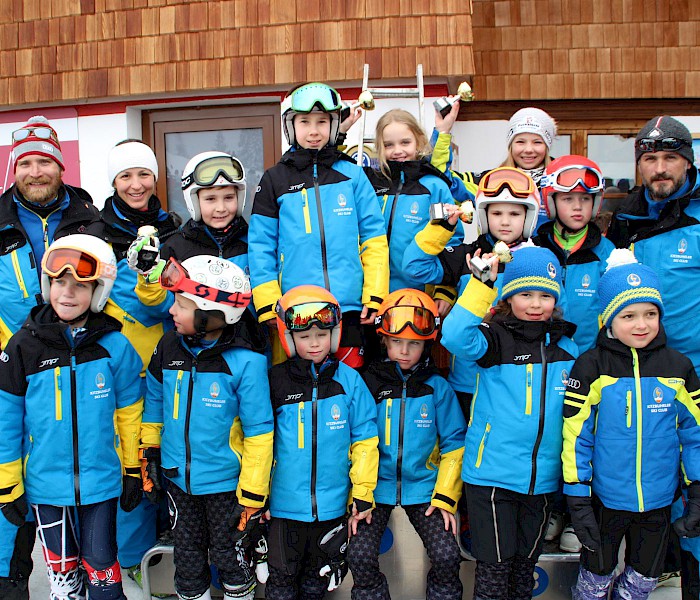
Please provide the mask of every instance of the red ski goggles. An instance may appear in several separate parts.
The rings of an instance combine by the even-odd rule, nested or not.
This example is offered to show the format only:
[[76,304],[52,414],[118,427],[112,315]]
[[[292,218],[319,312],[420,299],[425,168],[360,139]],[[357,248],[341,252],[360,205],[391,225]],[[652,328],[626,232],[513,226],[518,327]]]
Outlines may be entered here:
[[508,188],[513,196],[519,198],[526,198],[532,195],[536,192],[536,187],[534,181],[525,173],[517,169],[510,167],[500,167],[485,174],[482,178],[479,184],[479,191],[488,197],[493,197],[497,196],[502,192],[504,188]]
[[305,331],[315,325],[321,329],[332,329],[341,323],[341,312],[339,306],[332,303],[324,302],[310,302],[293,306],[285,310],[278,303],[276,309],[278,317],[282,320],[289,331]]
[[96,257],[83,249],[67,247],[61,247],[54,249],[50,249],[45,253],[42,263],[42,269],[49,277],[58,278],[66,271],[70,271],[77,281],[88,282],[97,280],[101,277],[116,279],[117,270],[115,266],[101,261]]
[[422,337],[427,337],[433,334],[439,324],[439,319],[428,308],[412,306],[399,306],[389,307],[384,313],[375,319],[376,324],[381,331],[391,336],[397,336],[408,327],[416,334]]
[[172,292],[184,292],[215,303],[225,304],[237,308],[246,308],[250,303],[252,296],[250,292],[229,292],[208,286],[190,279],[189,274],[185,268],[175,259],[172,256],[160,276],[159,283],[165,289]]
[[580,186],[587,192],[592,193],[596,193],[604,190],[604,182],[602,174],[597,170],[593,168],[585,166],[575,166],[571,165],[560,169],[551,174],[545,176],[541,183],[543,187],[552,187],[555,191],[564,192],[569,192]]

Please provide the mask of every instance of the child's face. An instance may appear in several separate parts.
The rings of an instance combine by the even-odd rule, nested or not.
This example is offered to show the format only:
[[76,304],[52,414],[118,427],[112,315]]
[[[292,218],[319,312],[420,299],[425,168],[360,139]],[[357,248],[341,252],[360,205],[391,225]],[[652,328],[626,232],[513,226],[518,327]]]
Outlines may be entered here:
[[556,302],[555,297],[548,293],[536,290],[531,290],[518,293],[510,297],[506,300],[510,305],[514,315],[518,319],[525,321],[547,321],[552,317]]
[[524,169],[533,169],[537,168],[544,162],[547,152],[547,147],[542,137],[533,133],[522,133],[515,136],[511,143],[511,155],[517,167]]
[[417,159],[417,141],[414,134],[406,124],[397,122],[392,122],[385,127],[382,133],[382,138],[383,150],[386,160],[403,162]]
[[614,337],[629,347],[637,349],[644,348],[658,335],[660,316],[658,307],[652,303],[646,302],[641,302],[627,306],[614,317],[611,323],[611,327]]
[[66,322],[70,322],[87,312],[90,306],[95,285],[93,282],[83,282],[77,281],[71,273],[66,272],[59,278],[50,280],[50,303],[61,321]]
[[509,244],[518,240],[523,236],[524,225],[526,213],[525,205],[506,203],[501,202],[487,205],[487,219],[489,231],[495,238]]
[[137,210],[146,210],[151,196],[153,195],[155,186],[155,176],[149,169],[141,168],[131,168],[120,172],[115,178],[113,186],[119,197],[127,203],[130,208]]
[[292,333],[297,355],[303,359],[310,360],[315,364],[321,364],[330,353],[331,347],[331,330],[318,328],[315,324],[309,329],[304,331]]
[[557,217],[569,230],[575,231],[579,231],[589,223],[592,217],[593,205],[593,195],[589,193],[579,192],[557,192],[554,197]]
[[397,362],[399,366],[402,370],[409,370],[415,366],[420,360],[425,347],[425,340],[414,340],[385,336],[384,338],[388,356],[390,360]]
[[222,229],[228,226],[232,222],[235,217],[238,206],[238,192],[237,188],[232,186],[220,186],[200,189],[197,193],[199,198],[201,219],[207,225],[215,229]]
[[312,112],[307,114],[299,114],[295,116],[293,122],[296,140],[298,145],[302,148],[307,149],[320,149],[324,147],[328,144],[330,138],[331,118],[328,113],[318,112]]
[[197,306],[194,301],[185,297],[180,293],[176,293],[174,303],[168,311],[173,318],[174,325],[177,332],[182,335],[189,336],[193,335],[197,332],[194,323]]

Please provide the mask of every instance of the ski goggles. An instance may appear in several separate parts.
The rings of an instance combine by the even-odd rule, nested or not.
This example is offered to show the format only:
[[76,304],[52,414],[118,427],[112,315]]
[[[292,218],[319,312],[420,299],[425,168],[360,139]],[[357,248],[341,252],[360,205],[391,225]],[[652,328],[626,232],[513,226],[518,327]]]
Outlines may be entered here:
[[102,261],[87,251],[78,248],[62,247],[48,250],[42,259],[42,271],[51,278],[57,278],[61,276],[67,271],[71,272],[76,281],[86,282],[95,281],[102,277],[109,279],[116,279],[117,270],[115,266]]
[[292,92],[290,99],[291,100],[290,107],[292,111],[303,113],[308,113],[318,106],[322,111],[333,112],[341,109],[341,100],[339,95],[334,89],[322,84],[312,83],[300,87]]
[[46,140],[51,139],[58,140],[55,132],[52,128],[45,126],[39,126],[37,127],[27,127],[17,130],[12,133],[12,138],[14,142],[19,142],[27,139],[28,137],[33,136],[37,138]]
[[597,170],[593,168],[585,166],[567,166],[545,176],[541,182],[542,187],[550,186],[555,190],[561,192],[569,192],[580,186],[587,192],[592,193],[596,193],[604,190],[604,182],[602,174]]
[[332,303],[324,302],[311,302],[293,306],[285,310],[277,303],[277,315],[282,320],[289,331],[305,331],[315,325],[321,329],[331,329],[340,324],[341,318],[340,307]]
[[405,306],[399,306],[390,307],[381,316],[375,317],[376,324],[381,330],[388,335],[398,335],[408,327],[416,334],[423,337],[427,337],[434,333],[441,320],[425,307]]
[[671,151],[672,152],[680,150],[685,146],[690,146],[690,144],[685,140],[673,137],[666,137],[657,139],[649,138],[643,138],[636,141],[635,146],[638,151],[643,152]]
[[525,173],[517,169],[510,167],[500,167],[485,174],[479,183],[479,191],[488,197],[493,197],[497,196],[502,192],[504,188],[508,188],[513,196],[519,198],[526,198],[536,192],[536,187],[534,181]]
[[192,174],[182,179],[182,189],[187,189],[193,182],[197,185],[203,187],[211,186],[222,176],[232,184],[241,183],[244,179],[244,169],[241,163],[233,157],[225,156],[207,158],[199,163],[195,168]]
[[244,308],[248,306],[252,296],[250,292],[230,292],[208,286],[190,279],[188,271],[175,259],[172,256],[160,275],[159,284],[165,289],[172,292],[183,292],[216,303],[223,304],[237,308]]

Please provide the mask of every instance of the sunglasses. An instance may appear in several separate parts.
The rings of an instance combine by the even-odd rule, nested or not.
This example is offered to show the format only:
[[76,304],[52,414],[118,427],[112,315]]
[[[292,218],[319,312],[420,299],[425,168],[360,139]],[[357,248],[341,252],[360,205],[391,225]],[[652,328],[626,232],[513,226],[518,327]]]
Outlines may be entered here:
[[685,146],[691,146],[686,140],[670,137],[657,139],[647,138],[643,138],[636,141],[635,145],[637,149],[642,152],[673,151],[677,151],[681,149]]
[[15,143],[27,139],[30,135],[41,139],[47,140],[52,138],[56,139],[54,130],[49,127],[27,127],[14,131],[12,134],[12,138]]
[[81,249],[75,248],[63,247],[55,249],[50,249],[45,253],[42,263],[42,269],[49,277],[57,278],[69,270],[77,281],[86,282],[94,281],[102,277],[116,279],[117,268],[113,265],[104,263],[91,254]]
[[331,329],[337,326],[341,320],[341,315],[339,307],[335,304],[324,302],[311,302],[292,306],[284,311],[278,302],[276,310],[279,317],[285,324],[286,328],[290,331],[295,331],[299,332],[309,330],[314,324],[321,329]]
[[216,182],[221,175],[232,184],[239,183],[245,178],[244,169],[240,161],[232,157],[226,157],[222,156],[209,158],[204,160],[197,165],[192,174],[182,179],[182,189],[186,189],[194,182],[196,185],[204,187],[210,186]]
[[434,332],[439,324],[439,317],[436,317],[431,311],[424,307],[406,306],[395,306],[386,310],[383,315],[376,318],[376,323],[383,332],[389,335],[398,335],[408,327],[415,333],[420,336],[429,336]]
[[217,289],[192,280],[187,271],[177,260],[171,257],[168,263],[161,274],[159,281],[160,285],[165,289],[172,292],[181,292],[188,293],[215,303],[225,304],[237,308],[244,308],[248,306],[252,296],[250,292],[229,292]]
[[479,189],[485,196],[492,197],[498,196],[507,187],[513,196],[519,198],[526,198],[535,193],[536,189],[534,181],[525,173],[517,169],[510,167],[500,167],[487,173],[481,180],[479,184]]
[[560,169],[551,174],[544,176],[541,182],[542,187],[551,186],[554,190],[562,192],[570,192],[579,186],[583,187],[586,192],[593,193],[599,192],[604,190],[604,182],[602,173],[590,167],[582,166],[568,166]]

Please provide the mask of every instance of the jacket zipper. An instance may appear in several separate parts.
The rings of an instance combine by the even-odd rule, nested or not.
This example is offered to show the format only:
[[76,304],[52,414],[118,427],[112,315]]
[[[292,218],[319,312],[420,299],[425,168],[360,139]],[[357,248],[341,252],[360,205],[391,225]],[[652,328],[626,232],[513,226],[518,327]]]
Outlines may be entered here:
[[481,440],[478,450],[477,455],[477,459],[475,465],[476,468],[480,468],[486,443],[491,429],[491,425],[490,422],[487,422],[484,433]]
[[188,390],[188,397],[185,421],[185,428],[184,432],[186,456],[185,473],[185,480],[186,490],[188,494],[191,494],[191,450],[189,434],[190,419],[191,415],[193,387],[196,375],[196,359],[193,359]]
[[317,172],[317,159],[315,156],[313,166],[313,177],[315,194],[317,209],[319,227],[319,231],[321,247],[321,252],[324,280],[324,285],[327,290],[330,290],[330,285],[327,260],[327,255],[325,235],[325,231],[319,186]]
[[393,226],[393,222],[395,217],[395,212],[399,197],[401,193],[404,183],[404,173],[405,172],[401,171],[399,184],[396,192],[394,196],[394,200],[392,204],[387,230],[387,240],[390,240]]
[[399,432],[399,437],[397,451],[397,465],[396,469],[397,479],[397,494],[396,503],[401,505],[402,483],[402,469],[403,447],[404,430],[405,408],[406,392],[407,384],[404,378],[402,385],[402,392],[400,409]]
[[19,287],[23,295],[23,298],[27,298],[28,294],[22,273],[17,252],[16,250],[11,253],[11,259],[13,267]]
[[74,487],[76,504],[78,507],[81,503],[80,490],[80,471],[79,462],[78,427],[77,400],[76,367],[75,349],[73,346],[70,353],[71,373],[71,412],[73,440],[72,439],[73,453],[73,461]]
[[542,439],[544,430],[547,369],[546,349],[549,342],[549,333],[547,333],[545,339],[540,342],[542,370],[540,393],[540,410],[537,437],[533,448],[532,457],[531,478],[529,490],[530,495],[534,494],[537,472],[537,455]]
[[637,417],[636,446],[635,476],[638,499],[638,508],[640,513],[645,511],[642,484],[641,480],[642,460],[642,400],[641,381],[639,368],[638,355],[635,349],[631,348],[635,386],[635,408]]
[[312,511],[312,516],[315,521],[317,518],[317,505],[316,488],[317,466],[317,460],[316,456],[317,450],[317,408],[318,386],[318,377],[314,376],[313,390],[312,395],[312,446],[311,450],[312,454],[311,475],[311,489]]

